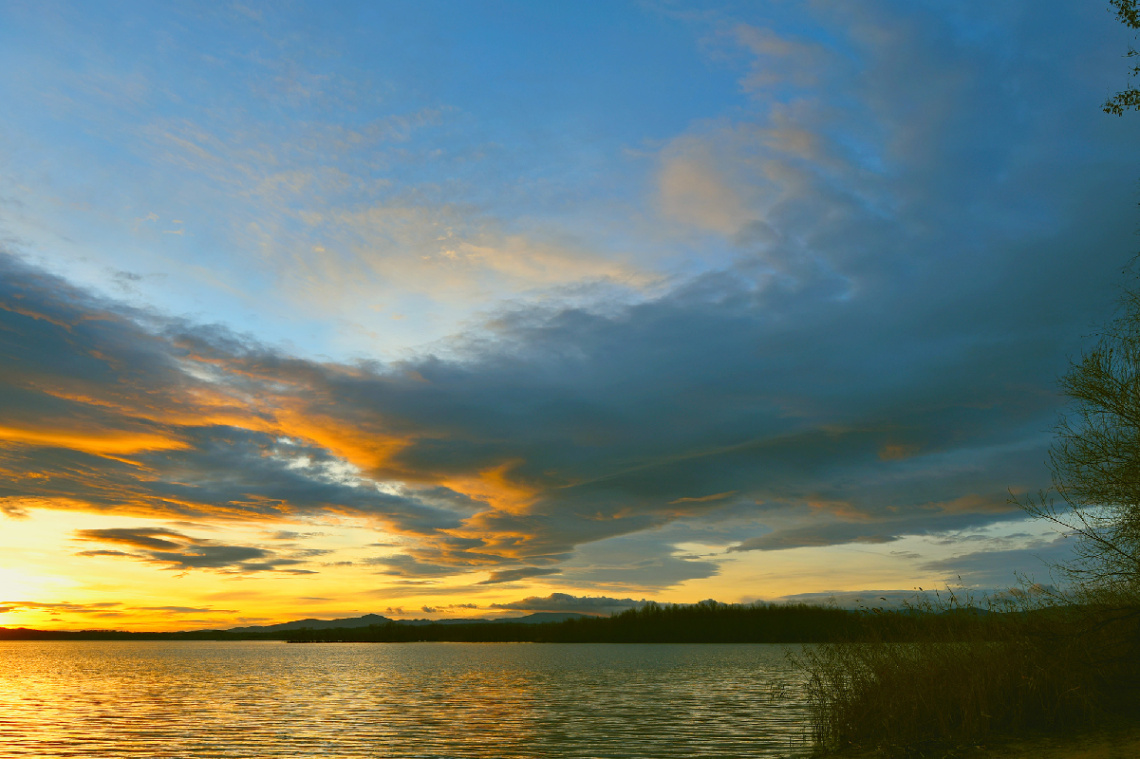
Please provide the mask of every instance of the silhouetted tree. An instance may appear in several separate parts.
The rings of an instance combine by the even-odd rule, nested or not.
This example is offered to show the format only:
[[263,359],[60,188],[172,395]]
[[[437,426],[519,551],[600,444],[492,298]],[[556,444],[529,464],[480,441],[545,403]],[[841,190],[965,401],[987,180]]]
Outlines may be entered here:
[[[1103,110],[1108,114],[1123,115],[1124,110],[1140,109],[1140,89],[1130,85],[1103,104]],[[1110,4],[1116,9],[1117,17],[1120,21],[1130,28],[1140,30],[1140,10],[1138,6],[1139,0],[1110,0]],[[1130,46],[1125,57],[1132,58],[1139,56],[1140,52]],[[1140,66],[1132,66],[1129,75],[1130,79],[1140,75]]]
[[[1076,537],[1077,560],[1056,568],[1075,581],[1083,602],[1111,597],[1120,605],[1135,607],[1140,605],[1140,273],[1138,257],[1128,272],[1134,280],[1121,300],[1118,315],[1100,334],[1095,345],[1074,362],[1061,381],[1062,390],[1072,402],[1071,411],[1061,417],[1049,458],[1057,501],[1045,494],[1019,502],[1029,513],[1050,520]],[[1104,112],[1121,116],[1126,109],[1140,109],[1140,89],[1130,86],[1105,103]],[[1109,0],[1119,21],[1132,29],[1140,30],[1140,0]],[[1130,46],[1126,56],[1135,58],[1140,52]],[[1130,77],[1140,76],[1140,66],[1132,66]]]
[[1030,513],[1050,520],[1076,537],[1077,560],[1059,567],[1086,595],[1113,596],[1129,604],[1140,602],[1140,289],[1133,288],[1123,297],[1119,315],[1101,332],[1095,345],[1074,362],[1060,384],[1066,396],[1073,402],[1069,411],[1060,418],[1049,457],[1057,500],[1043,494],[1021,503]]

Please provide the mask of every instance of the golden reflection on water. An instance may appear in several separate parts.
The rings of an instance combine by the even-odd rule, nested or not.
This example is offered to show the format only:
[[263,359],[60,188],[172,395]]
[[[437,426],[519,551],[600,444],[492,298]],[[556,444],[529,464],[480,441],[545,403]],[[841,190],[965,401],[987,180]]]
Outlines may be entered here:
[[803,738],[804,701],[780,647],[759,645],[421,644],[290,644],[259,642],[67,642],[0,642],[0,757],[345,757],[465,757],[507,759],[543,757],[770,757],[808,754]]

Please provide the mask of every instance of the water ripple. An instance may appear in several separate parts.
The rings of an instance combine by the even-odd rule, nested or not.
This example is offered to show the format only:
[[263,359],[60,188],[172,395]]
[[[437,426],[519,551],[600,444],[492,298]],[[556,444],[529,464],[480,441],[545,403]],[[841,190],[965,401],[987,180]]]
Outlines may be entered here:
[[539,757],[662,759],[673,757],[789,757],[809,754],[802,736],[805,707],[801,688],[778,646],[746,645],[463,644],[451,643],[290,645],[270,642],[0,642],[0,757],[261,757],[533,759]]

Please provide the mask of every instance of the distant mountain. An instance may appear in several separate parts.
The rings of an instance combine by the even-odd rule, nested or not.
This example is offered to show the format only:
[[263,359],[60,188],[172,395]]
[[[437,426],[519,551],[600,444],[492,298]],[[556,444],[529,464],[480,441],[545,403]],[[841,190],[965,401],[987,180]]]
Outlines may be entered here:
[[432,619],[394,620],[377,614],[367,614],[359,617],[327,620],[313,618],[262,626],[251,626],[231,628],[224,631],[231,633],[267,633],[305,629],[360,628],[392,622],[409,625],[446,624],[474,624],[483,623],[490,624],[504,622],[534,624],[557,622],[584,617],[597,616],[572,612],[537,612],[525,616],[490,620],[482,618],[430,620]]
[[367,614],[360,617],[328,620],[314,619],[307,619],[263,626],[252,626],[231,628],[225,631],[233,633],[265,633],[300,629],[304,628],[315,629],[352,628],[383,624],[394,620],[375,614]]

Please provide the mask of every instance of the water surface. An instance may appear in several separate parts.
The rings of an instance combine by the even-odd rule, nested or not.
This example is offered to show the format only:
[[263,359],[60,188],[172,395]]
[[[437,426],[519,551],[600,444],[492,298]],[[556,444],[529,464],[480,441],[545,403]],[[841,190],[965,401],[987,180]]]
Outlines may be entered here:
[[659,645],[423,643],[395,644],[289,644],[273,642],[0,641],[0,759],[15,757],[392,757],[397,759],[451,757],[514,759],[545,757],[784,757],[808,754],[803,738],[804,701],[796,678],[784,658],[784,647],[764,645]]

